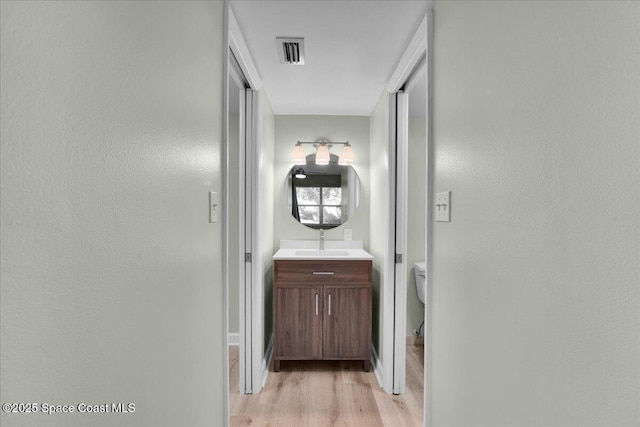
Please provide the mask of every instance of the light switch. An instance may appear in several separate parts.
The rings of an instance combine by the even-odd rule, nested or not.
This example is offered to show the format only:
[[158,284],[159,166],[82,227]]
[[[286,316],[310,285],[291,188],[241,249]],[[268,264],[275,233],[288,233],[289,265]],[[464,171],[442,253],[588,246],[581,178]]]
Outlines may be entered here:
[[352,239],[352,229],[345,229],[344,232],[344,240],[347,241],[351,241]]
[[441,222],[450,222],[451,208],[450,200],[451,196],[451,191],[436,193],[435,210],[435,217],[436,221]]
[[209,222],[212,223],[216,223],[217,221],[217,215],[218,197],[218,193],[213,191],[209,191]]

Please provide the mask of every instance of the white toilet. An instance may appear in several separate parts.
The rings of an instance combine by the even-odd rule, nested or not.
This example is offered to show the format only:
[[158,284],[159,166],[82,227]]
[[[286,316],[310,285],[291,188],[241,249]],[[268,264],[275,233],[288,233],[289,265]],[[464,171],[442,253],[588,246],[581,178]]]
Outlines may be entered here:
[[426,262],[415,262],[414,265],[414,273],[417,292],[419,300],[424,304],[425,302],[425,284]]
[[[415,281],[417,292],[418,298],[424,305],[425,301],[425,284],[426,280],[425,276],[426,272],[426,262],[417,262],[413,264],[414,270]],[[424,336],[424,321],[418,329],[417,332],[419,336]]]

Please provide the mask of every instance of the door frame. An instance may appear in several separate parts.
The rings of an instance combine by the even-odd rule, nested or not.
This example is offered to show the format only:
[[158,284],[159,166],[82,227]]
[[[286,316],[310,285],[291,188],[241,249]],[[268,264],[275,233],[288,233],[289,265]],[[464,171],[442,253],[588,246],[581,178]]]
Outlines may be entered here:
[[[260,246],[260,230],[258,216],[253,207],[259,206],[260,197],[258,165],[261,154],[259,140],[260,118],[260,91],[262,83],[229,3],[225,0],[224,11],[225,56],[224,67],[224,87],[225,93],[223,107],[222,179],[223,261],[223,297],[225,302],[223,311],[224,339],[224,400],[225,422],[229,426],[229,397],[228,320],[229,268],[236,268],[229,265],[229,239],[239,239],[240,247],[238,255],[242,261],[238,267],[241,280],[239,306],[240,328],[239,332],[240,358],[240,393],[258,393],[264,384],[263,353],[264,332],[261,324],[265,308],[254,302],[263,300],[262,265]],[[229,80],[233,57],[237,63],[248,87],[245,91],[244,104],[245,122],[242,128],[244,143],[240,143],[239,152],[240,169],[239,180],[240,192],[239,199],[241,223],[238,230],[231,230],[229,224],[230,201],[229,180],[230,160],[228,146],[229,142],[228,115]],[[244,257],[246,253],[251,254],[249,259]]]
[[262,282],[259,272],[255,272],[255,265],[261,265],[261,260],[257,259],[259,244],[258,240],[259,232],[259,226],[256,213],[258,190],[257,158],[259,154],[256,141],[258,92],[246,87],[244,101],[244,120],[241,135],[238,160],[240,165],[239,170],[238,183],[239,215],[240,221],[238,233],[239,244],[237,258],[239,262],[239,303],[238,307],[239,321],[239,359],[240,393],[245,394],[252,394],[259,391],[260,364],[256,364],[255,358],[261,359],[261,354],[257,349],[261,345],[253,341],[263,342],[260,338],[262,330],[254,324],[262,312],[261,297]]
[[[406,113],[406,95],[401,91],[405,86],[409,87],[413,84],[411,78],[419,67],[421,59],[426,58],[424,69],[427,81],[426,108],[426,187],[425,250],[426,266],[424,336],[424,409],[423,418],[425,427],[431,426],[431,394],[430,373],[432,293],[433,237],[432,204],[434,192],[434,151],[432,133],[432,112],[433,48],[433,11],[430,7],[391,76],[386,88],[390,94],[391,104],[389,121],[391,146],[389,163],[392,182],[390,187],[391,195],[401,206],[389,222],[387,232],[393,236],[400,232],[400,240],[395,242],[396,250],[406,248],[406,214],[407,184],[406,169],[395,168],[396,156],[406,156],[407,150],[406,129],[402,129],[399,124]],[[385,378],[385,384],[393,383],[393,394],[404,393],[406,360],[402,357],[406,350],[406,283],[405,252],[400,252],[402,259],[401,268],[404,272],[395,276],[393,314],[394,323],[385,329],[384,338],[387,348],[393,347],[393,369],[385,371],[391,372],[392,378]],[[397,267],[395,259],[389,259],[386,268],[393,272]],[[402,223],[397,230],[396,219],[400,219]]]
[[395,214],[392,222],[395,228],[394,235],[395,259],[394,266],[394,303],[393,384],[392,389],[394,394],[404,394],[406,382],[406,318],[407,296],[407,276],[406,272],[407,258],[408,184],[408,94],[400,90],[395,94],[396,114],[395,162],[390,163],[390,170],[394,180],[394,184],[391,188],[392,196],[395,201]]

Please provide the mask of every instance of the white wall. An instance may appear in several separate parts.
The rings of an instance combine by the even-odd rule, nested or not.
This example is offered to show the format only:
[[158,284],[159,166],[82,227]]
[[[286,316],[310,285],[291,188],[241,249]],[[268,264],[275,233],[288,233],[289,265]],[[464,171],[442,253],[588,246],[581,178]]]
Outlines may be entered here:
[[261,220],[261,239],[263,281],[264,315],[264,349],[265,351],[273,331],[273,264],[272,257],[279,247],[275,242],[274,235],[274,201],[277,197],[276,185],[274,183],[274,155],[275,133],[275,118],[266,93],[263,89],[260,93],[260,107],[261,115],[260,142],[262,147],[261,152],[262,156],[259,162],[260,166],[260,189],[261,195],[259,213]]
[[452,222],[434,224],[432,383],[433,426],[511,427],[638,426],[640,418],[640,249],[640,159],[639,155],[640,115],[640,2],[461,2],[436,2],[434,13],[434,137],[436,161],[435,192],[452,190]]
[[389,205],[390,201],[388,178],[389,177],[388,152],[389,122],[389,93],[384,90],[370,118],[370,133],[371,137],[370,156],[370,187],[377,190],[371,193],[370,200],[371,206],[378,206],[383,208],[372,210],[369,219],[369,230],[370,234],[368,250],[374,256],[373,267],[373,311],[372,342],[381,360],[391,359],[391,355],[384,354],[383,344],[383,334],[384,316],[382,300],[384,294],[385,276],[389,274],[384,268],[386,264],[385,258],[389,242],[386,234],[389,220],[388,211],[384,207]]
[[424,318],[424,305],[418,298],[413,265],[416,262],[425,262],[425,228],[426,208],[425,204],[426,194],[426,170],[425,166],[426,152],[426,117],[410,115],[408,139],[409,143],[408,158],[409,179],[408,184],[408,211],[407,218],[408,222],[407,257],[407,319],[406,332],[407,336],[414,335],[414,331],[418,329]]
[[[353,229],[352,240],[363,240],[366,249],[369,238],[369,200],[370,196],[369,175],[369,117],[357,116],[301,116],[275,116],[275,192],[274,196],[275,206],[275,221],[274,236],[278,248],[280,239],[319,239],[319,231],[302,225],[295,220],[285,206],[284,195],[285,180],[293,164],[291,160],[291,152],[296,141],[314,141],[320,138],[326,138],[332,141],[349,141],[353,148],[355,161],[352,165],[359,177],[361,188],[359,205],[354,216],[341,226],[325,231],[326,240],[344,240],[344,228]],[[339,155],[342,146],[335,146],[329,151],[333,154]],[[306,145],[307,154],[313,154],[313,146]]]
[[1,426],[187,426],[220,425],[223,418],[223,301],[221,277],[221,224],[208,224],[208,190],[219,190],[222,103],[223,2],[1,2],[1,234],[1,349],[0,393],[4,402],[44,402],[55,404],[130,402],[137,404],[134,414],[0,414]]

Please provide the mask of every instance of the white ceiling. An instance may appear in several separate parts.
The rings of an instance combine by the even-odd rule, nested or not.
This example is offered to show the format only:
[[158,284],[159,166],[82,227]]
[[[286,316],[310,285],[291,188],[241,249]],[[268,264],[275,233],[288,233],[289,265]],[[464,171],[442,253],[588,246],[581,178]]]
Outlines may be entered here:
[[[394,69],[427,11],[428,4],[426,0],[347,1],[317,0],[313,1],[293,0],[276,1],[266,0],[232,0],[231,5],[275,114],[348,115],[368,116],[374,108]],[[275,40],[277,36],[305,37],[305,65],[280,65]]]

